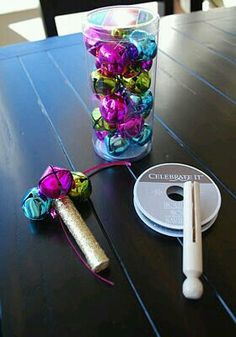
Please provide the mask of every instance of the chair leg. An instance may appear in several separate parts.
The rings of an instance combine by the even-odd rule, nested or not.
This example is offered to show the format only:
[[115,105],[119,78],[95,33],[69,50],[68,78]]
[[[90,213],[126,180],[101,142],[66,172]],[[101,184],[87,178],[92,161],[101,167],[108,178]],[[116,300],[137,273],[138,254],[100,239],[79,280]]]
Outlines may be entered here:
[[41,7],[43,19],[44,27],[48,38],[49,37],[58,35],[54,16],[50,6],[51,6],[50,1],[46,0],[40,0]]
[[174,14],[174,0],[164,0],[165,11],[165,15],[169,15]]
[[55,22],[55,18],[53,17],[47,17],[45,18],[44,16],[43,20],[44,22],[44,26],[46,31],[47,37],[57,36],[58,34]]

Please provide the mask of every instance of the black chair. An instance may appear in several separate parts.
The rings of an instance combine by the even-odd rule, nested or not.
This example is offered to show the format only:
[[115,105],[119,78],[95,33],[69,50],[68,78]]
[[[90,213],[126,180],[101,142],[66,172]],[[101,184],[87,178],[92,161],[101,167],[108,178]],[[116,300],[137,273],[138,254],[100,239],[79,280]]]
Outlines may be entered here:
[[[153,1],[151,0],[106,0],[40,0],[42,11],[45,29],[48,37],[58,35],[55,21],[55,17],[59,15],[72,14],[72,13],[88,11],[94,9],[101,7],[117,5],[128,5],[141,3]],[[158,0],[164,2],[165,8],[165,15],[173,14],[174,10],[174,3],[173,5],[174,0]]]

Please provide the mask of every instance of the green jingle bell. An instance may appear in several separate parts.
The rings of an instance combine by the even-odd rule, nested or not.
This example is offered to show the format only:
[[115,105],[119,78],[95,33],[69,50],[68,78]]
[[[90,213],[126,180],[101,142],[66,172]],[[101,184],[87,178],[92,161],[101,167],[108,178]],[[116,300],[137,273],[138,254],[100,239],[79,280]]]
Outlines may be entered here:
[[100,95],[104,95],[103,96],[107,95],[112,94],[117,91],[117,90],[119,86],[119,80],[115,77],[108,77],[103,75],[99,69],[97,70],[96,70],[91,73],[92,87],[94,92]]
[[122,39],[127,38],[128,34],[129,36],[130,30],[131,29],[118,28],[116,28],[111,31],[111,36],[112,36],[117,39]]
[[91,182],[87,176],[81,172],[71,172],[73,177],[74,183],[74,184],[72,188],[69,193],[69,195],[70,197],[78,199],[79,202],[84,201],[88,199],[91,194],[92,190]]
[[141,94],[145,93],[150,87],[151,83],[151,79],[149,74],[148,71],[143,71],[138,75],[130,78],[122,77],[122,79],[121,80],[123,85],[130,91],[134,93]]
[[106,121],[104,119],[101,114],[100,110],[98,107],[94,109],[91,114],[92,122],[92,126],[94,130],[99,131],[110,131],[114,130],[115,126],[114,126],[110,124]]
[[133,142],[139,145],[139,146],[143,146],[144,145],[150,141],[152,137],[152,129],[148,124],[144,124],[143,128],[140,133],[138,137],[134,137],[132,138],[132,142]]
[[127,79],[134,77],[139,75],[142,70],[142,68],[140,64],[141,63],[135,62],[133,63],[129,63],[127,64],[123,73],[123,77]]
[[128,139],[123,138],[117,135],[114,135],[110,134],[106,136],[104,140],[107,150],[110,154],[118,156],[120,155],[127,150],[130,144],[130,140]]

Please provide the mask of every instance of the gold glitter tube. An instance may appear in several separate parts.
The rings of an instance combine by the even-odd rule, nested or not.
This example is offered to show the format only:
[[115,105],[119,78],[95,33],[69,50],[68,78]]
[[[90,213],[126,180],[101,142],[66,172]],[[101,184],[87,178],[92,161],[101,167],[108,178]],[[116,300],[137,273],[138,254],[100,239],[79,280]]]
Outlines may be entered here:
[[99,272],[107,268],[109,264],[109,259],[89,229],[76,208],[70,198],[67,196],[61,199],[55,199],[54,204],[55,208],[60,216],[79,246],[92,270],[96,272]]

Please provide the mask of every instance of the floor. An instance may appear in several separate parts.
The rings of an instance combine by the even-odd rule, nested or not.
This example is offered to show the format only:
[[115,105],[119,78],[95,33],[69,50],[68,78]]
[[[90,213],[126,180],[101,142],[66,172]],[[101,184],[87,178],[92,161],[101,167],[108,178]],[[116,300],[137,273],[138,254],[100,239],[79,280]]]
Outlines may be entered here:
[[26,41],[34,41],[46,38],[45,37],[45,34],[42,21],[41,10],[39,4],[39,0],[0,0],[0,45],[4,45],[16,43]]
[[[43,24],[39,0],[0,0],[0,46],[27,41],[34,41],[46,38]],[[58,29],[59,35],[63,35],[81,31],[81,18],[86,13],[78,13],[70,15],[56,18],[56,22]],[[175,13],[180,13],[189,10],[189,0],[175,0]],[[162,2],[158,4],[158,11],[161,16],[164,11],[163,4]],[[155,2],[143,4],[143,5],[152,8],[157,8],[157,3]],[[236,0],[221,0],[221,2],[234,2],[236,6]],[[209,1],[204,1],[204,3],[209,3]]]

